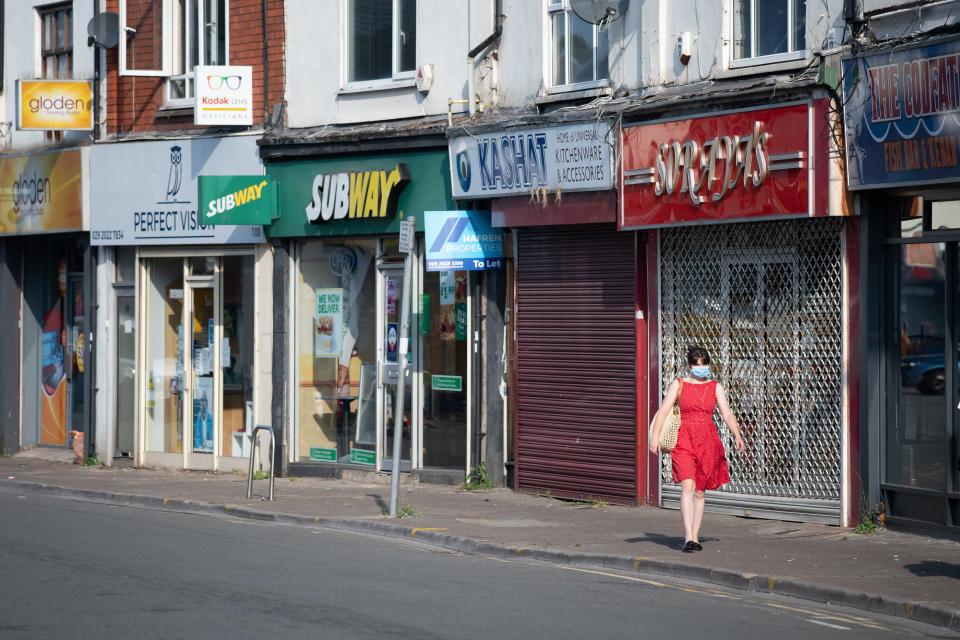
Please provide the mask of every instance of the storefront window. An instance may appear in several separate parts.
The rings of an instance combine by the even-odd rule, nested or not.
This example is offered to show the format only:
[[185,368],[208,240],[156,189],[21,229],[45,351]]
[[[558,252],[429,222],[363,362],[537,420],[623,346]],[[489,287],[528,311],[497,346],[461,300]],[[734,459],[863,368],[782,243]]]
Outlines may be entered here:
[[145,283],[145,329],[143,333],[145,344],[146,393],[145,400],[146,451],[175,453],[182,451],[183,444],[182,421],[183,408],[182,403],[183,350],[184,340],[182,319],[184,299],[183,262],[181,258],[158,258],[147,261],[147,277]]
[[424,395],[423,418],[423,463],[424,467],[466,468],[467,396],[467,275],[467,271],[426,272],[420,302],[420,336],[423,352],[423,383]]
[[334,241],[305,241],[299,245],[299,268],[297,276],[296,358],[297,378],[297,423],[296,460],[303,461],[356,462],[373,464],[376,441],[376,294],[375,273],[376,239]]
[[254,426],[253,402],[254,310],[254,257],[250,255],[224,257],[222,269],[222,296],[223,304],[222,319],[223,327],[221,351],[221,364],[223,379],[223,424],[222,455],[239,457],[249,455],[249,438]]
[[929,489],[945,489],[945,448],[947,444],[947,416],[944,402],[946,349],[946,292],[945,243],[918,243],[897,246],[891,249],[899,254],[899,279],[897,287],[900,379],[897,415],[893,428],[887,428],[886,459],[886,480],[890,483]]

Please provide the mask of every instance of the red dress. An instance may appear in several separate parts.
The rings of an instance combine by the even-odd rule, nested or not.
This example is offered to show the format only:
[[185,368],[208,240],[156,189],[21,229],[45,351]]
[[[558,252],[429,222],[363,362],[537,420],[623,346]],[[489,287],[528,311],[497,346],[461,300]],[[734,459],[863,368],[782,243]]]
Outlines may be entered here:
[[725,452],[712,418],[716,407],[716,380],[700,384],[683,382],[679,403],[681,414],[681,424],[676,445],[671,454],[674,482],[678,484],[683,480],[694,479],[697,490],[715,489],[730,481]]

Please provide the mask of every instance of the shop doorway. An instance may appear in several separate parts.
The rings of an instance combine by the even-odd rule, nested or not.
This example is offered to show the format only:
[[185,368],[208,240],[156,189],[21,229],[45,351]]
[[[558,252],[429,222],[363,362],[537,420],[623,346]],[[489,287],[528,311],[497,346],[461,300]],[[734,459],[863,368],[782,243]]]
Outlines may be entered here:
[[116,301],[116,312],[114,322],[114,332],[116,348],[116,359],[115,363],[116,377],[114,458],[133,459],[136,444],[135,437],[136,411],[136,335],[135,296],[134,286],[128,285],[115,285]]
[[[405,284],[403,268],[396,265],[380,267],[383,296],[381,300],[381,322],[378,334],[382,336],[378,353],[381,382],[379,390],[380,424],[379,435],[381,458],[380,467],[385,470],[393,470],[393,454],[396,420],[397,393],[400,369],[399,363],[401,312],[403,289]],[[401,443],[401,471],[409,471],[411,467],[412,428],[415,414],[413,400],[416,395],[409,375],[406,381],[402,423],[403,439]],[[408,368],[412,369],[417,343],[417,332],[411,327],[412,342],[409,346],[407,354]]]
[[[218,470],[225,465],[224,459],[249,456],[253,417],[253,255],[228,256],[154,257],[143,260],[143,313],[141,385],[144,401],[141,407],[144,425],[142,455],[143,463],[202,470]],[[234,460],[231,465],[242,465],[241,460]]]
[[68,361],[65,368],[68,378],[66,404],[67,431],[83,431],[84,419],[84,405],[85,373],[88,367],[85,360],[84,299],[83,274],[72,273],[67,276],[65,322],[65,332],[67,352],[66,356]]

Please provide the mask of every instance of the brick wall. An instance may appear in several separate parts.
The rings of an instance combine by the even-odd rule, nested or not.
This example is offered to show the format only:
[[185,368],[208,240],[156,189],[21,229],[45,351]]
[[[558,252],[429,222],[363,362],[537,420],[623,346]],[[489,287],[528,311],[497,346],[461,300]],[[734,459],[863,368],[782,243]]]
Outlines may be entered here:
[[[284,52],[285,26],[282,0],[267,0],[267,10],[269,95],[265,101],[264,62],[264,43],[262,13],[263,0],[229,0],[229,64],[234,65],[250,65],[253,69],[254,128],[262,126],[265,120],[265,109],[270,110],[284,99]],[[193,109],[162,110],[165,78],[122,76],[118,74],[119,47],[107,51],[106,134],[112,137],[133,132],[203,130],[207,128],[193,125]],[[159,0],[127,0],[128,24],[137,29],[136,68],[160,68],[160,43],[158,31],[154,26],[159,19]],[[108,0],[106,11],[119,11],[119,0]],[[131,54],[128,48],[128,67]]]

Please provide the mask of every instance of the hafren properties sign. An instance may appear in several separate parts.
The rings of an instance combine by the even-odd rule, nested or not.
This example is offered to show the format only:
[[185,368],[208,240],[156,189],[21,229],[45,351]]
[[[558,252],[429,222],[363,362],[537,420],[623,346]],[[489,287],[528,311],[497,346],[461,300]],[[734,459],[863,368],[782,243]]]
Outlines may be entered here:
[[22,130],[91,130],[93,126],[92,93],[92,83],[88,81],[58,80],[22,80],[17,83],[18,97],[18,128]]
[[261,225],[270,224],[273,218],[277,216],[276,183],[262,175],[253,175],[207,176],[201,175],[198,180],[199,186],[199,201],[204,224],[213,225]]

